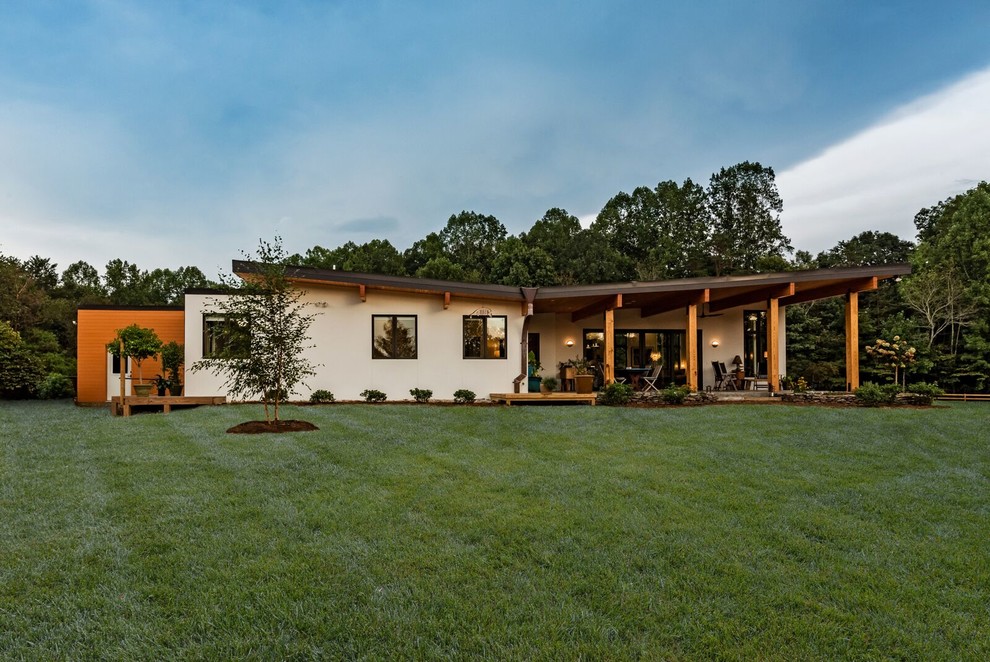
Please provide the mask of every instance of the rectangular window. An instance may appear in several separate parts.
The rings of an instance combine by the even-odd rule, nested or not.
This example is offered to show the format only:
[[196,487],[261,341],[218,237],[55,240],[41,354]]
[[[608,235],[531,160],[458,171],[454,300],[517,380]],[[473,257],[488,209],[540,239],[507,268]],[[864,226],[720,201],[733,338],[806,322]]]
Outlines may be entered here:
[[[111,373],[116,375],[120,375],[120,370],[121,364],[120,357],[109,354],[111,361]],[[131,370],[131,360],[132,359],[128,358],[126,364],[126,374],[130,374]]]
[[418,358],[417,341],[417,317],[413,315],[372,315],[372,359],[414,359]]
[[463,316],[463,358],[468,359],[507,359],[506,342],[507,316]]
[[214,358],[225,357],[229,358],[246,357],[250,355],[250,336],[248,326],[242,319],[234,319],[224,315],[216,314],[203,314],[203,358]]

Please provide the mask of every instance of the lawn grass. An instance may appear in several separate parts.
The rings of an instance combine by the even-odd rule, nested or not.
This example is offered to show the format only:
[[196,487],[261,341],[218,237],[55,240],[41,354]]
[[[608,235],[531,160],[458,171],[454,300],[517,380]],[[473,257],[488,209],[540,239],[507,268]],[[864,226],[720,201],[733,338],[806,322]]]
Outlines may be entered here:
[[855,658],[982,659],[990,658],[990,458],[986,442],[987,404],[958,404],[926,410],[850,409],[747,405],[652,409],[591,407],[497,408],[338,405],[287,409],[283,416],[313,421],[321,431],[286,435],[226,435],[225,428],[261,415],[254,405],[211,408],[121,418],[64,403],[0,403],[0,658],[405,658]]

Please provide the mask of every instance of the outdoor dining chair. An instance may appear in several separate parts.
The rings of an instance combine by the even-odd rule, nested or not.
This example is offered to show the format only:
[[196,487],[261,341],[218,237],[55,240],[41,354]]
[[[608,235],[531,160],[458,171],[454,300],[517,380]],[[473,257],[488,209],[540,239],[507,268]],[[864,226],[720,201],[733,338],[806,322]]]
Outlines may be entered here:
[[714,390],[737,390],[736,378],[734,374],[730,375],[724,363],[715,361],[712,362],[715,379]]
[[643,393],[648,392],[651,390],[659,392],[659,390],[656,385],[656,382],[660,379],[662,366],[659,364],[655,364],[649,373],[641,377],[641,380],[645,383],[645,387],[643,389]]

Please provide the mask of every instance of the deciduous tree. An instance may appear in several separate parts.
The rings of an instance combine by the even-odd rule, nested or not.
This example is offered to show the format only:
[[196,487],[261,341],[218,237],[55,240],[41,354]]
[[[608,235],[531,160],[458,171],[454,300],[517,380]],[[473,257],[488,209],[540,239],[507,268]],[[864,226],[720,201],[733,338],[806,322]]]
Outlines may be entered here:
[[231,293],[213,301],[216,311],[230,319],[248,325],[249,349],[246,353],[234,337],[220,344],[221,350],[218,355],[199,360],[191,366],[192,371],[209,369],[223,376],[229,392],[243,398],[259,397],[264,401],[266,420],[270,423],[280,421],[280,405],[305,378],[314,374],[314,366],[303,354],[312,346],[307,333],[315,315],[306,313],[300,300],[302,292],[293,286],[288,273],[280,238],[276,237],[272,243],[260,241],[256,257],[244,255],[253,265],[251,276],[240,283],[230,277],[223,280]]

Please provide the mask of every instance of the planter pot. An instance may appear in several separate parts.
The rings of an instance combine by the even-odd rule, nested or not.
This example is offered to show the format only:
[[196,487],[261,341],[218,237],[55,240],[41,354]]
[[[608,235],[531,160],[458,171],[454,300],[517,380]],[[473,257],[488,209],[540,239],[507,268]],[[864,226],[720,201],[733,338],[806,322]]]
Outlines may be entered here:
[[575,375],[575,389],[577,394],[588,394],[592,393],[594,379],[594,375]]
[[541,384],[539,388],[539,392],[542,394],[549,394],[552,392],[550,388],[542,384]]
[[169,391],[170,396],[182,396],[183,385],[179,384],[180,385],[176,385],[170,386]]
[[540,377],[528,377],[528,392],[533,393],[540,392],[541,385],[541,381]]
[[153,386],[152,384],[132,384],[132,389],[133,395],[140,397],[149,397],[151,393]]
[[164,386],[158,386],[157,389],[157,395],[161,397],[166,395],[166,387]]

